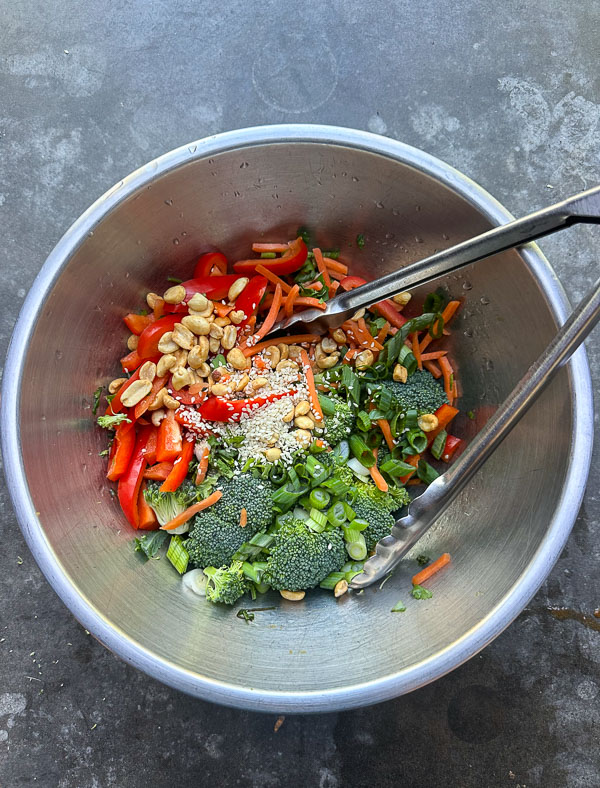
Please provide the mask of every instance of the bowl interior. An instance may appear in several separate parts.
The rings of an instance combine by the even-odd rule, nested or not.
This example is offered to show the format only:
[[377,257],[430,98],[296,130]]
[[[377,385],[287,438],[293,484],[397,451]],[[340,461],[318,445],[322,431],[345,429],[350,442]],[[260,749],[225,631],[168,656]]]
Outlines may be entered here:
[[[252,239],[279,240],[294,236],[299,225],[311,227],[321,247],[339,246],[354,272],[373,278],[490,227],[482,211],[452,188],[411,164],[348,146],[291,142],[243,147],[190,160],[141,187],[111,210],[72,252],[43,305],[27,351],[21,390],[19,430],[29,490],[46,542],[59,570],[98,618],[109,624],[117,639],[153,661],[156,675],[201,696],[252,707],[310,708],[358,704],[357,687],[372,684],[371,701],[399,693],[448,669],[440,655],[477,628],[516,587],[546,536],[568,470],[573,427],[572,396],[564,370],[470,486],[382,588],[336,600],[319,590],[300,603],[289,603],[272,593],[252,606],[276,606],[247,625],[228,609],[209,605],[186,591],[167,560],[145,562],[131,548],[132,533],[104,480],[106,436],[94,426],[90,409],[92,391],[119,374],[118,358],[125,353],[124,312],[142,307],[147,290],[164,291],[168,274],[187,279],[195,254],[215,246],[232,259],[246,255]],[[519,253],[510,251],[443,280],[450,293],[466,300],[452,334],[452,355],[460,372],[462,411],[473,411],[474,419],[460,417],[452,431],[466,438],[473,436],[552,336],[556,323],[540,284]],[[436,556],[450,551],[453,564],[431,582],[434,599],[418,602],[409,596],[417,552]],[[391,614],[390,609],[401,598],[408,608],[405,614]],[[356,249],[356,234],[365,234],[365,248]]]

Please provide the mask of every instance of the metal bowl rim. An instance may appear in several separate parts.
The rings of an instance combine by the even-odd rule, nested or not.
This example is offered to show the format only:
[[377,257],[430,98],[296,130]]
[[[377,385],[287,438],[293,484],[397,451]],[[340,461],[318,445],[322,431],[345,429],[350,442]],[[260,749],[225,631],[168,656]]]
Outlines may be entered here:
[[[575,353],[568,366],[574,424],[569,466],[558,506],[545,537],[520,580],[478,624],[446,648],[423,661],[391,675],[365,683],[323,691],[280,692],[233,685],[199,676],[153,654],[113,625],[83,597],[64,572],[36,516],[22,462],[19,428],[19,394],[27,347],[44,302],[69,259],[99,223],[122,202],[160,176],[194,160],[245,147],[278,143],[317,143],[359,149],[396,160],[430,175],[465,198],[495,225],[515,218],[479,185],[443,161],[409,145],[360,130],[312,124],[284,124],[249,128],[222,133],[183,145],[140,167],[101,196],[74,222],[52,250],[30,289],[12,333],[3,378],[1,424],[5,474],[17,517],[30,550],[51,586],[83,626],[124,660],[162,682],[197,697],[235,707],[259,711],[306,712],[341,710],[376,703],[404,694],[444,675],[476,654],[509,625],[541,586],[565,545],[581,505],[589,471],[593,439],[593,399],[589,367],[583,346]],[[557,322],[562,323],[569,311],[569,302],[550,264],[535,244],[528,244],[520,253],[535,277]]]

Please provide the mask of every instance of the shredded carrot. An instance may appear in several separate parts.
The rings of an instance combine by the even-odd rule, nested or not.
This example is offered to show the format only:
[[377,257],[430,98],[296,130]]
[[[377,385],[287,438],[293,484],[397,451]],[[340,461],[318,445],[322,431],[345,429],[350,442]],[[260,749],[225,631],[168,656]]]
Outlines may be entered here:
[[[378,489],[384,492],[388,492],[388,485],[378,468],[376,463],[369,468],[370,475]],[[378,450],[374,448],[373,453],[375,456],[376,461],[377,459],[377,454]]]
[[336,292],[340,285],[340,281],[333,281],[329,289],[330,291],[330,296]]
[[447,355],[448,351],[444,350],[445,351],[438,351],[421,354],[421,358],[423,362],[428,361],[435,360]]
[[415,470],[399,478],[402,484],[406,484],[416,471],[418,464],[420,460],[420,454],[408,456],[404,461],[415,468]]
[[428,370],[432,374],[434,378],[438,379],[442,377],[442,373],[438,365],[435,361],[424,360],[423,363],[424,368]]
[[256,253],[269,252],[279,253],[283,253],[288,250],[288,244],[274,243],[252,243],[252,251]]
[[186,522],[197,513],[211,506],[219,501],[222,496],[222,492],[219,490],[215,490],[211,495],[199,502],[190,506],[162,527],[163,530],[173,530]]
[[242,508],[240,514],[239,526],[243,528],[246,527],[248,518],[246,508]]
[[[339,282],[344,279],[347,275],[343,273],[333,270],[329,269],[329,273],[332,280],[336,280],[339,287]],[[335,281],[332,281],[332,288],[335,284]]]
[[352,361],[361,351],[360,348],[350,348],[345,355],[343,361],[348,362]]
[[387,445],[391,452],[395,447],[390,425],[387,419],[378,419],[377,423],[381,430],[385,439]]
[[324,310],[327,308],[325,303],[316,298],[310,297],[297,297],[293,303],[297,306],[302,306],[318,308]]
[[[460,301],[450,301],[442,312],[443,321],[445,326],[448,324],[454,315],[461,303]],[[420,348],[421,354],[427,348],[433,339],[428,332],[420,344]]]
[[299,285],[295,284],[290,290],[285,300],[284,305],[284,310],[286,317],[291,317],[293,313],[294,304],[299,292]]
[[301,356],[302,364],[305,375],[313,412],[315,415],[316,421],[323,422],[323,414],[316,389],[312,370],[307,352],[303,349],[301,352]]
[[319,248],[314,248],[313,253],[317,267],[319,271],[323,278],[325,285],[329,288],[331,285],[331,279],[321,251]]
[[248,357],[260,352],[268,347],[279,344],[301,344],[306,343],[310,344],[318,342],[321,338],[321,336],[316,334],[305,334],[293,336],[280,337],[263,341],[252,346],[244,348],[243,352],[246,357]]
[[383,346],[383,344],[391,327],[389,322],[386,321],[382,327],[377,334],[376,341]]
[[449,553],[444,553],[439,558],[416,574],[412,578],[412,585],[421,585],[429,579],[452,560]]
[[279,284],[281,288],[284,293],[289,293],[292,287],[289,285],[282,279],[274,273],[262,265],[258,264],[256,267],[255,272],[263,276],[275,285]]
[[255,335],[257,341],[263,338],[269,331],[275,323],[281,303],[282,297],[282,290],[281,285],[277,284],[275,290],[273,302],[267,315],[263,323]]
[[422,361],[420,348],[419,343],[418,334],[416,331],[411,334],[412,351],[415,358],[417,362],[418,367],[421,371],[423,369],[423,365]]
[[260,356],[256,356],[254,359],[254,366],[261,371],[263,371],[267,368],[267,364],[265,362]]
[[442,371],[444,383],[444,389],[447,397],[451,405],[452,405],[454,399],[453,392],[453,385],[451,385],[451,379],[453,375],[453,369],[446,356],[439,359],[439,364]]
[[214,307],[214,311],[216,312],[218,317],[225,317],[234,309],[234,305],[229,305],[223,304],[217,300],[213,302]]
[[326,266],[330,273],[335,272],[340,274],[347,275],[348,271],[348,266],[344,264],[337,260],[327,257],[323,257],[324,262]]
[[317,291],[322,290],[323,286],[322,282],[318,281],[312,283],[303,285],[305,288]]
[[195,484],[197,485],[201,484],[204,480],[207,474],[210,451],[210,449],[207,445],[203,450],[199,463],[198,468],[195,479]]

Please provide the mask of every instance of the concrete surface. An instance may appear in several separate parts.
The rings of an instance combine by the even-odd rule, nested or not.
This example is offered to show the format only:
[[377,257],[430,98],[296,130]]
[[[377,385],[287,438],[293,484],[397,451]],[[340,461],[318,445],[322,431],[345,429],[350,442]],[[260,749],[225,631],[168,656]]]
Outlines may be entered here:
[[[167,149],[213,132],[262,123],[293,121],[331,123],[367,129],[416,145],[466,171],[518,215],[600,181],[600,86],[597,66],[600,14],[598,3],[569,3],[564,0],[506,0],[502,3],[433,0],[361,3],[351,0],[294,4],[232,0],[218,5],[202,0],[133,0],[129,3],[5,0],[0,8],[0,258],[3,286],[0,338],[3,354],[23,298],[46,256],[65,229],[98,195],[132,169]],[[49,588],[23,543],[5,487],[1,488],[0,737],[0,785],[87,788],[187,785],[314,786],[426,786],[582,788],[600,785],[600,620],[591,615],[600,605],[600,577],[598,540],[600,460],[597,450],[586,498],[566,550],[528,610],[482,654],[433,685],[398,700],[356,712],[287,719],[275,734],[275,718],[220,708],[178,694],[124,665],[86,634]],[[599,229],[577,228],[541,243],[574,301],[598,276]],[[587,343],[597,388],[600,333]],[[567,608],[561,619],[550,609]]]

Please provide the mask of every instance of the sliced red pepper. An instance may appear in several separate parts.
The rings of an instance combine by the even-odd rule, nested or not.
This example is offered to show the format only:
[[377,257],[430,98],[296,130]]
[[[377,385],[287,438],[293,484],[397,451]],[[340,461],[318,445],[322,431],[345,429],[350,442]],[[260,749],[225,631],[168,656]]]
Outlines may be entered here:
[[290,274],[300,269],[307,259],[308,250],[302,238],[299,237],[288,244],[288,247],[281,257],[272,259],[263,259],[263,258],[243,260],[238,261],[233,264],[233,269],[239,274],[248,275],[254,273],[257,265],[262,265],[268,270],[279,276]]
[[206,398],[206,384],[193,384],[186,389],[176,390],[172,390],[172,396],[179,402],[184,405],[200,405]]
[[245,317],[239,325],[241,327],[245,326],[251,317],[255,315],[266,290],[268,283],[266,278],[262,276],[253,276],[250,280],[235,302],[235,309],[244,313]]
[[452,435],[448,434],[444,448],[444,449],[441,455],[441,459],[446,462],[450,462],[450,461],[457,450],[464,442],[463,440]]
[[123,319],[126,325],[131,332],[132,333],[139,336],[145,328],[155,321],[155,318],[153,314],[147,315],[143,315],[132,313],[128,313]]
[[138,496],[138,505],[139,521],[138,528],[142,530],[158,530],[159,524],[153,509],[149,505],[146,501],[144,495],[144,490],[146,486],[146,482],[142,482]]
[[152,425],[148,438],[146,446],[145,456],[148,464],[152,465],[157,462],[156,456],[158,437],[158,428]]
[[[407,319],[395,309],[393,304],[389,299],[385,299],[371,306],[371,309],[389,322],[393,326],[399,328],[407,322]],[[347,291],[366,284],[366,280],[358,276],[346,276],[340,282],[340,287]]]
[[134,449],[135,441],[135,427],[133,423],[129,422],[122,422],[117,426],[109,457],[107,478],[112,481],[116,481],[124,474],[127,469]]
[[289,397],[295,395],[295,390],[244,399],[232,400],[221,397],[210,397],[202,404],[198,410],[202,418],[208,421],[223,422],[236,422],[240,421],[242,414],[248,414],[253,410],[266,404],[285,397]]
[[186,295],[184,301],[178,305],[169,304],[165,304],[164,309],[165,313],[187,313],[188,310],[187,303],[196,293],[204,294],[208,298],[212,300],[221,300],[226,298],[230,287],[236,280],[240,278],[239,274],[232,274],[221,276],[212,276],[188,280],[182,283],[186,291]]
[[175,419],[175,412],[171,410],[167,410],[167,414],[160,424],[158,431],[158,435],[156,453],[156,460],[159,462],[173,462],[182,451],[182,433],[180,425]]
[[160,488],[160,492],[173,492],[177,490],[187,475],[189,464],[193,457],[195,440],[184,440],[182,450],[178,457],[174,460],[173,468],[171,472]]
[[163,481],[167,478],[173,469],[173,463],[169,462],[160,462],[162,463],[157,463],[147,468],[144,473],[144,478],[152,480]]
[[120,361],[122,368],[125,372],[131,372],[139,367],[143,361],[140,357],[136,349],[120,359]]
[[153,401],[158,393],[166,384],[168,379],[167,375],[160,377],[156,377],[152,383],[152,387],[150,393],[139,402],[134,408],[134,417],[137,421],[147,411],[149,406]]
[[143,428],[138,433],[130,462],[126,472],[118,479],[118,496],[121,507],[129,523],[135,528],[139,528],[139,510],[138,505],[139,493],[147,463],[145,455],[145,449],[151,428]]
[[447,404],[444,404],[436,410],[435,414],[438,419],[438,424],[437,428],[427,433],[428,446],[431,446],[437,435],[448,426],[448,425],[459,412],[459,410]]
[[227,259],[221,252],[209,252],[200,256],[196,264],[194,271],[194,279],[199,279],[210,276],[215,267],[218,271],[218,275],[225,275],[227,270]]
[[168,332],[173,330],[174,324],[180,321],[180,317],[173,315],[166,315],[148,326],[141,334],[138,341],[137,353],[140,360],[146,360],[156,355],[160,355],[158,348],[158,344],[163,335]]

